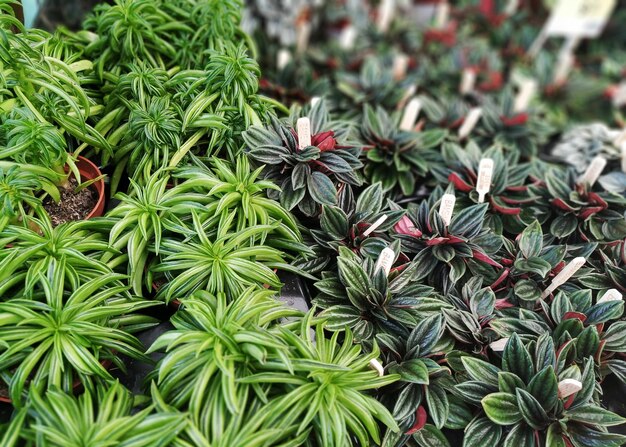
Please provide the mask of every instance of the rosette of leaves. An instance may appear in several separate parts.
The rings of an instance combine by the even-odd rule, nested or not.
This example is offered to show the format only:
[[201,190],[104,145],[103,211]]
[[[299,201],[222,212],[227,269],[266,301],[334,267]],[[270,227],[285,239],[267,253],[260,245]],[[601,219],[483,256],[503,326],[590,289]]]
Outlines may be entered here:
[[270,181],[259,179],[264,167],[251,171],[248,157],[240,155],[233,164],[215,157],[210,159],[210,167],[198,158],[192,157],[194,165],[182,167],[174,172],[174,177],[185,180],[175,188],[179,191],[188,191],[207,196],[204,211],[210,215],[216,216],[227,215],[231,212],[235,212],[237,216],[235,231],[241,231],[253,226],[278,224],[271,237],[266,239],[267,243],[274,247],[298,253],[310,254],[309,248],[301,242],[302,237],[295,218],[277,202],[264,196],[269,191],[279,191],[279,187]]
[[458,130],[462,124],[470,109],[469,105],[463,100],[457,97],[452,97],[439,100],[435,99],[428,95],[419,95],[418,98],[422,106],[422,110],[424,114],[424,118],[420,124],[420,128],[427,130],[435,128],[440,129],[444,128],[451,131]]
[[197,210],[191,210],[192,219],[188,224],[181,221],[168,234],[161,239],[158,262],[150,266],[150,274],[162,275],[167,283],[157,292],[157,298],[167,302],[184,297],[197,290],[205,290],[211,293],[225,292],[230,298],[236,297],[250,286],[267,286],[273,289],[279,288],[281,283],[273,268],[298,273],[298,269],[292,267],[284,261],[285,253],[264,243],[265,239],[276,230],[279,223],[250,227],[242,231],[234,231],[234,223],[237,215],[235,211],[219,216],[217,220],[203,220]]
[[626,237],[626,221],[623,216],[626,209],[626,199],[615,193],[604,191],[601,186],[584,184],[579,183],[573,169],[562,169],[550,168],[544,172],[545,176],[545,181],[531,187],[531,193],[541,198],[535,206],[541,220],[545,219],[545,214],[550,215],[550,234],[562,242],[573,243],[581,243],[601,241],[611,242]]
[[496,143],[506,149],[511,148],[519,152],[522,157],[528,159],[536,155],[539,148],[544,145],[555,131],[546,119],[536,109],[518,113],[514,112],[514,98],[511,89],[506,89],[496,97],[485,97],[481,105],[483,112],[481,119],[474,132],[476,140],[481,144],[491,144]]
[[[303,260],[297,264],[311,274],[317,273],[324,269],[331,270],[338,252],[341,247],[347,247],[364,257],[377,258],[380,253],[389,243],[388,231],[396,224],[404,213],[403,210],[390,210],[384,203],[384,196],[382,187],[379,182],[362,190],[355,202],[353,190],[349,185],[345,185],[339,192],[339,206],[323,206],[319,222],[319,228],[310,229],[309,233],[314,242],[313,249],[317,255],[314,259]],[[387,219],[372,232],[365,235],[370,227],[385,215]]]
[[402,251],[409,256],[414,256],[413,261],[417,266],[415,273],[417,279],[427,278],[429,283],[446,292],[468,274],[486,276],[493,276],[493,267],[501,269],[502,265],[493,258],[502,244],[502,238],[484,225],[488,204],[472,205],[454,213],[450,225],[446,226],[437,210],[442,193],[441,188],[436,188],[427,200],[423,200],[419,205],[412,203],[408,204],[406,217],[395,227],[395,237],[402,242]]
[[[458,397],[473,405],[479,406],[483,412],[474,417],[465,429],[464,446],[480,446],[488,444],[508,446],[522,445],[533,446],[562,446],[571,445],[575,447],[600,446],[618,446],[626,441],[626,437],[608,432],[606,428],[626,422],[624,418],[601,407],[597,401],[593,361],[591,357],[585,359],[582,369],[569,363],[567,356],[555,350],[551,338],[546,333],[527,348],[514,333],[507,343],[502,356],[502,368],[481,359],[468,356],[460,357],[469,380],[454,386]],[[583,388],[569,396],[561,397],[558,384],[565,379],[578,380]]]
[[277,328],[285,342],[293,348],[290,359],[294,372],[288,370],[286,364],[274,366],[268,363],[258,374],[245,378],[244,382],[263,380],[279,384],[282,389],[255,416],[263,421],[263,427],[287,430],[295,426],[294,438],[306,433],[316,444],[331,447],[377,445],[381,444],[379,421],[392,431],[397,431],[398,427],[389,411],[370,394],[375,390],[398,380],[398,374],[388,374],[381,376],[370,368],[370,362],[380,354],[376,343],[367,355],[358,344],[354,344],[351,331],[346,329],[341,343],[338,331],[329,338],[325,337],[325,321],[313,321],[313,312],[309,312],[292,331],[284,327]]
[[505,238],[503,240],[503,253],[500,261],[504,267],[495,281],[491,285],[494,290],[503,300],[503,305],[511,305],[516,304],[521,307],[532,308],[540,298],[544,288],[548,286],[548,280],[556,275],[565,265],[564,260],[567,254],[567,245],[549,245],[544,243],[544,236],[540,223],[536,220],[520,233],[515,243]]
[[255,126],[244,132],[243,137],[247,145],[246,154],[255,162],[268,165],[264,171],[265,177],[281,187],[281,195],[269,193],[271,198],[279,198],[281,203],[288,211],[296,207],[306,216],[316,216],[321,212],[321,205],[337,205],[337,188],[345,184],[360,185],[361,181],[356,171],[363,166],[358,159],[361,149],[348,141],[350,129],[346,123],[331,121],[324,100],[320,100],[310,111],[312,145],[299,150],[298,135],[292,126],[284,124],[276,118],[272,118],[271,126],[267,128]]
[[109,386],[98,385],[95,390],[86,392],[77,397],[53,387],[45,394],[32,389],[29,395],[29,414],[24,427],[19,430],[15,425],[15,437],[32,443],[41,442],[52,447],[79,445],[103,446],[112,443],[122,446],[133,445],[139,447],[152,446],[161,443],[169,443],[186,427],[186,421],[184,415],[171,412],[163,412],[155,413],[153,405],[133,413],[135,407],[133,395],[116,381]]
[[583,271],[586,273],[577,277],[578,281],[583,287],[595,290],[605,290],[613,288],[618,290],[622,293],[626,293],[626,241],[620,240],[602,247],[595,252],[596,256],[588,258],[588,262],[591,268]]
[[438,147],[444,140],[447,134],[446,129],[434,129],[421,132],[407,132],[399,130],[391,116],[380,106],[376,108],[366,105],[363,112],[363,123],[360,129],[361,138],[366,145],[364,149],[365,154],[364,171],[365,176],[370,183],[381,182],[384,191],[389,194],[400,193],[404,196],[412,196],[415,192],[419,178],[424,177],[428,171],[429,166],[423,155],[425,151]]
[[411,82],[407,79],[403,81],[395,81],[391,67],[390,60],[378,56],[370,55],[363,62],[358,73],[354,73],[349,71],[336,73],[336,89],[338,94],[331,97],[337,97],[336,106],[345,113],[354,115],[356,110],[361,110],[364,105],[380,106],[388,110],[393,110],[400,101]]
[[111,267],[98,259],[110,249],[98,224],[88,221],[72,221],[54,227],[45,213],[41,218],[26,217],[26,225],[8,225],[0,233],[0,297],[6,297],[17,291],[29,296],[42,275],[46,275],[49,270],[59,268],[63,273],[66,286],[75,291],[84,283],[111,273]]
[[171,319],[174,329],[163,334],[153,343],[148,352],[164,351],[165,355],[159,363],[153,375],[161,397],[175,408],[189,411],[197,422],[201,431],[219,433],[226,429],[229,419],[245,413],[246,406],[267,400],[272,382],[259,377],[255,380],[243,381],[260,371],[262,365],[283,365],[285,370],[294,370],[290,354],[291,345],[285,343],[278,334],[270,330],[270,326],[281,318],[297,315],[297,311],[284,306],[273,298],[274,292],[258,288],[249,288],[230,301],[223,292],[213,296],[205,291],[199,291],[182,300],[183,306]]
[[[419,278],[416,274],[420,266],[416,264],[408,264],[396,265],[397,257],[388,277],[383,268],[376,269],[376,260],[369,258],[362,258],[346,247],[340,247],[337,262],[337,272],[323,272],[321,280],[316,282],[315,286],[320,292],[313,300],[313,304],[324,310],[320,314],[328,319],[327,330],[340,331],[351,328],[356,341],[369,346],[378,334],[387,334],[391,336],[405,338],[420,320],[433,313],[439,312],[448,305],[435,295],[433,289],[418,282]],[[399,243],[392,245],[395,253],[399,253]]]
[[[476,190],[479,166],[482,158],[489,158],[494,161],[490,192],[486,195],[490,206],[487,218],[487,223],[498,234],[505,232],[515,234],[522,230],[525,226],[524,222],[531,218],[533,209],[525,205],[535,200],[529,191],[531,165],[527,163],[519,163],[519,151],[507,151],[505,155],[500,147],[494,146],[482,153],[480,148],[474,141],[470,140],[463,148],[457,143],[445,143],[442,152],[443,163],[433,163],[431,170],[436,180],[441,184],[453,183],[458,202],[464,205],[478,203],[478,194]],[[462,193],[468,198],[461,201],[458,196]]]
[[0,376],[8,386],[13,405],[19,408],[23,403],[23,393],[28,387],[40,390],[55,386],[71,394],[76,383],[80,383],[89,391],[93,391],[95,386],[113,381],[113,377],[103,364],[108,361],[125,371],[120,355],[143,361],[150,361],[143,353],[143,346],[130,332],[146,329],[152,325],[154,320],[150,317],[134,314],[142,309],[153,306],[154,302],[133,298],[127,293],[128,287],[121,283],[125,276],[112,273],[104,274],[84,282],[81,286],[70,292],[66,292],[66,263],[62,260],[47,271],[45,276],[40,274],[29,294],[18,294],[0,304]]
[[[450,396],[448,391],[455,383],[449,368],[440,364],[444,352],[451,348],[452,338],[444,336],[445,322],[440,314],[434,314],[421,320],[411,331],[407,338],[391,336],[387,334],[377,334],[376,339],[379,343],[386,371],[400,375],[399,381],[380,390],[378,399],[390,409],[400,428],[400,432],[387,431],[383,445],[394,446],[405,446],[414,435],[417,441],[421,440],[421,430],[438,432],[448,420],[452,398],[452,407],[456,404],[454,397]],[[432,423],[427,427],[427,421]]]

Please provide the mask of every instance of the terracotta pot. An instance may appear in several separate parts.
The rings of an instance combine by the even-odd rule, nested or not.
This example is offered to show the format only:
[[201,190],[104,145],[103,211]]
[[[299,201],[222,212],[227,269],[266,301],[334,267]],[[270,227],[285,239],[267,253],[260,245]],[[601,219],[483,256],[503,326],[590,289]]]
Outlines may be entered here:
[[[76,163],[78,169],[81,177],[81,182],[88,181],[98,177],[102,175],[100,169],[92,162],[88,159],[81,156],[78,156]],[[98,217],[103,215],[105,206],[105,188],[104,179],[101,179],[90,185],[91,189],[96,191],[98,195],[97,203],[86,217],[85,220],[89,219],[93,217]]]

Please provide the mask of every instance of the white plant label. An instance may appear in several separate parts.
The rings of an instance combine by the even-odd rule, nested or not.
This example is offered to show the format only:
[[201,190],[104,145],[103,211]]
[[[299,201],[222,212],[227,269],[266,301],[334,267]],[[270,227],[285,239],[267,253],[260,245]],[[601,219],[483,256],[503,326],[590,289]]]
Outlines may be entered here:
[[545,298],[548,296],[561,285],[568,281],[586,262],[586,258],[582,257],[575,258],[560,271],[554,278],[548,288],[542,294],[541,298]]
[[387,215],[383,215],[375,221],[371,226],[364,231],[363,236],[367,237],[368,236],[372,233],[386,221],[388,217]]
[[514,104],[514,112],[519,113],[523,112],[527,110],[530,103],[536,94],[538,88],[538,84],[536,80],[528,78],[521,80],[518,93],[516,96]]
[[622,81],[617,88],[614,94],[612,99],[612,103],[614,107],[620,107],[626,104],[626,81]]
[[607,163],[607,159],[601,156],[596,156],[592,160],[584,174],[579,178],[578,183],[582,185],[587,183],[590,187],[595,183],[602,173]]
[[313,96],[315,97],[312,97],[310,103],[311,103],[311,107],[315,107],[319,102],[321,99],[321,98],[317,96]]
[[597,302],[597,304],[605,302],[616,301],[621,301],[623,298],[623,296],[618,290],[614,289],[609,289]]
[[439,213],[447,227],[450,224],[452,217],[456,199],[455,195],[451,194],[444,194],[442,197],[439,209]]
[[564,379],[558,383],[558,396],[562,399],[570,396],[576,393],[582,389],[582,384],[580,381],[573,379]]
[[517,12],[519,5],[519,0],[509,0],[505,9],[504,13],[509,16],[514,14]]
[[558,56],[556,69],[554,74],[553,83],[557,85],[564,83],[566,81],[573,66],[574,65],[575,57],[573,53],[563,53]]
[[381,363],[376,359],[371,359],[369,363],[370,368],[376,371],[380,377],[384,376],[384,369]]
[[339,37],[339,42],[341,49],[348,50],[353,48],[357,35],[357,31],[356,27],[352,25],[347,25],[342,31]]
[[622,171],[625,172],[626,172],[626,141],[625,141],[621,143],[621,161]]
[[504,351],[505,348],[507,343],[508,343],[509,339],[508,337],[494,341],[489,345],[491,349],[495,352],[500,352]]
[[478,123],[482,115],[482,107],[476,107],[471,109],[464,121],[461,127],[460,127],[458,135],[460,139],[465,139],[472,131]]
[[400,129],[404,131],[411,131],[415,126],[416,121],[421,109],[422,105],[421,101],[417,98],[412,98],[409,102],[404,111],[402,119],[400,125]]
[[382,268],[386,276],[388,275],[395,259],[395,252],[391,249],[387,247],[381,251],[380,255],[375,266],[375,274]]
[[311,23],[307,21],[303,21],[305,22],[300,23],[297,29],[297,46],[296,46],[298,54],[301,54],[305,52],[308,46],[311,34],[312,28]]
[[387,32],[392,21],[395,7],[395,0],[382,0],[378,10],[377,25],[380,32],[385,33]]
[[554,8],[546,25],[546,34],[549,36],[577,36],[587,38],[594,38],[600,35],[617,3],[617,0],[559,0]]
[[310,121],[308,117],[304,117],[297,120],[297,129],[299,149],[303,149],[309,146],[311,146],[312,142],[311,135],[311,126]]
[[483,204],[486,194],[490,191],[492,179],[493,175],[494,165],[493,159],[489,158],[484,158],[480,160],[479,169],[477,179],[477,184],[476,189],[479,195],[478,201]]
[[277,56],[277,66],[278,70],[282,70],[288,65],[291,60],[291,54],[288,50],[283,48],[278,51]]
[[393,66],[392,70],[394,79],[396,80],[400,80],[404,78],[406,74],[409,62],[409,58],[407,55],[400,53],[395,56],[393,62]]
[[463,69],[459,91],[463,95],[471,93],[474,89],[476,81],[477,75],[475,70],[469,68]]
[[447,25],[449,18],[450,10],[450,6],[446,1],[442,1],[444,2],[439,3],[437,8],[435,20],[435,28],[443,28]]

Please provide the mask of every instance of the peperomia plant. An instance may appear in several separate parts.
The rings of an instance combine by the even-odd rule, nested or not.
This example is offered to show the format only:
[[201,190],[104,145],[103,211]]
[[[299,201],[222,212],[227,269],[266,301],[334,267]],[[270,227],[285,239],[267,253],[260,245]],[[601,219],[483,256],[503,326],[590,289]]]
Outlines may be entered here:
[[337,188],[343,184],[360,185],[361,181],[355,170],[363,166],[359,160],[360,148],[349,142],[349,130],[344,123],[332,122],[323,99],[311,109],[309,116],[311,128],[311,145],[301,148],[298,135],[294,128],[286,125],[274,117],[270,128],[252,127],[243,134],[247,146],[246,153],[250,158],[259,163],[266,164],[265,177],[275,182],[281,189],[280,202],[288,211],[296,207],[306,216],[316,216],[321,212],[321,205],[335,205],[337,201]]

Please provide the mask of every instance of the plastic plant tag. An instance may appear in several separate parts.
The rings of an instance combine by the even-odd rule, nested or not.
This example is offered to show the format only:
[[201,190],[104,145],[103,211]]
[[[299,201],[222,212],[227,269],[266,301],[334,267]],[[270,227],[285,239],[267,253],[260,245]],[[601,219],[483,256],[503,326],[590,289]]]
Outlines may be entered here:
[[277,56],[277,66],[278,70],[282,70],[288,65],[291,60],[291,54],[288,50],[283,48],[278,51]]
[[456,200],[455,195],[451,194],[444,194],[442,197],[439,209],[439,213],[443,220],[446,226],[450,224]]
[[573,53],[564,53],[559,55],[556,66],[556,69],[554,74],[553,83],[557,85],[563,84],[567,79],[572,68],[573,67],[575,58]]
[[388,217],[387,215],[383,215],[375,221],[371,226],[364,231],[363,236],[367,237],[368,236],[372,233],[386,221]]
[[595,38],[601,33],[618,1],[616,0],[559,0],[554,8],[546,25],[546,32],[548,36],[576,36],[590,38]]
[[459,89],[460,94],[465,95],[471,93],[474,89],[477,75],[475,70],[470,68],[465,68],[462,73],[461,81]]
[[600,303],[614,301],[619,301],[623,299],[623,296],[618,290],[614,289],[610,289],[597,301],[598,305]]
[[478,201],[483,204],[486,194],[490,191],[493,174],[494,164],[493,159],[489,158],[484,158],[480,161],[478,174],[477,179],[477,184],[476,189],[479,195]]
[[450,6],[447,1],[443,1],[438,4],[435,20],[435,28],[443,28],[447,25],[449,18],[450,10]]
[[383,249],[380,254],[375,266],[374,272],[377,273],[382,268],[386,277],[389,273],[393,263],[395,259],[395,253],[392,249],[388,248]]
[[521,80],[518,93],[515,99],[514,106],[514,112],[519,113],[523,112],[527,110],[530,103],[534,97],[536,93],[538,86],[538,82],[534,79],[527,78]]
[[384,376],[384,369],[381,363],[376,359],[370,359],[369,364],[370,368],[376,371],[380,377]]
[[626,141],[625,141],[621,143],[621,161],[622,171],[625,172],[626,172]]
[[495,352],[500,352],[504,351],[505,348],[507,343],[508,343],[509,339],[508,337],[494,341],[489,345],[491,349]]
[[409,102],[404,111],[399,128],[404,131],[411,131],[415,126],[416,121],[422,106],[421,101],[417,98],[412,98]]
[[297,30],[297,42],[296,47],[298,55],[305,52],[308,46],[312,29],[311,23],[307,21],[304,21],[298,25]]
[[312,142],[311,135],[311,128],[310,121],[308,117],[304,117],[297,120],[297,129],[299,149],[303,149],[309,146],[311,146]]
[[595,183],[602,173],[607,163],[607,161],[604,157],[600,156],[595,156],[592,160],[584,174],[579,178],[578,183],[582,185],[589,184],[587,185],[591,186]]
[[561,285],[568,281],[586,262],[586,258],[582,257],[575,258],[560,271],[553,279],[551,283],[547,289],[543,292],[541,298],[545,298],[548,296]]
[[482,107],[476,107],[471,109],[459,130],[458,135],[460,139],[465,139],[472,131],[477,124],[480,119],[482,115]]
[[378,9],[377,26],[380,32],[385,33],[387,32],[392,21],[395,7],[395,0],[382,0]]
[[393,66],[392,70],[394,79],[399,80],[403,79],[406,75],[407,70],[409,62],[409,58],[407,55],[400,53],[395,56],[393,62]]
[[582,389],[582,384],[580,381],[573,379],[563,379],[558,384],[558,397],[562,399],[570,396],[576,393]]
[[519,0],[509,0],[506,6],[504,13],[509,16],[514,14],[517,12],[519,5]]
[[620,107],[626,104],[626,81],[622,81],[618,86],[612,98],[612,103],[614,107]]
[[311,107],[315,107],[317,103],[321,100],[321,98],[317,96],[313,96],[315,97],[312,97],[310,103],[311,103]]
[[339,37],[339,44],[342,49],[346,50],[353,49],[354,45],[357,35],[357,31],[356,27],[352,25],[347,25],[342,31]]

